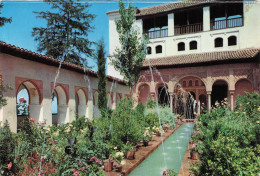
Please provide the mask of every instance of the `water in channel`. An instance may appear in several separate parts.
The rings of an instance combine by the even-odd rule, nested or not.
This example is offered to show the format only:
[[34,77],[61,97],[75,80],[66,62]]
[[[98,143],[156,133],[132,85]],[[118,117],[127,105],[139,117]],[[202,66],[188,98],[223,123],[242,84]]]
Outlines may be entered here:
[[[178,173],[181,167],[184,155],[188,146],[189,141],[194,124],[190,123],[184,123],[181,127],[174,132],[164,143],[164,150],[163,152],[162,145],[160,146],[153,152],[135,169],[128,175],[130,176],[161,176],[164,170],[169,169],[174,169],[174,171]],[[164,156],[167,163],[167,166],[165,166],[164,160]]]

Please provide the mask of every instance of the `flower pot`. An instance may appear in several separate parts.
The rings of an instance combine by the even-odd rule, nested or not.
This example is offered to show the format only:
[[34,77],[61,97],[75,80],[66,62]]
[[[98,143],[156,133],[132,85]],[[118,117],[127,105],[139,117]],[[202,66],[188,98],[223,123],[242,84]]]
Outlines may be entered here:
[[106,160],[102,163],[104,163],[104,170],[107,172],[109,172],[113,170],[113,161],[111,160]]
[[160,132],[156,132],[156,136],[161,136],[161,133]]
[[143,145],[146,146],[150,145],[149,144],[149,141],[143,141]]
[[131,151],[126,151],[126,158],[129,160],[134,160],[135,158],[135,150]]
[[190,158],[193,160],[198,160],[198,153],[196,152],[190,152]]

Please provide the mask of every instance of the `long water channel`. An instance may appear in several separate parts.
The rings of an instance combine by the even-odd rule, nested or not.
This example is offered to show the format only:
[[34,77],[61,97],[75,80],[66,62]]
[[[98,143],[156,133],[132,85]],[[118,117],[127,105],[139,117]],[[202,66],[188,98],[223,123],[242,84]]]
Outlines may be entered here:
[[[165,140],[162,147],[162,145],[160,146],[153,152],[135,169],[128,175],[132,176],[161,176],[164,170],[169,169],[174,169],[174,171],[178,173],[181,168],[182,162],[190,139],[194,124],[190,123],[184,123],[181,127],[176,130],[169,138]],[[164,146],[164,151],[163,149]]]

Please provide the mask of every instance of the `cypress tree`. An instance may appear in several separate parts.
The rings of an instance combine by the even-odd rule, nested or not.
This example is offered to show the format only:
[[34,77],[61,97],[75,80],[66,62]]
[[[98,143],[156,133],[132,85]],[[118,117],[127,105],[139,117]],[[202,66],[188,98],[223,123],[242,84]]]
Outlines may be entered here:
[[104,46],[104,42],[102,38],[97,44],[97,47],[95,55],[95,59],[97,60],[98,70],[97,75],[98,73],[98,107],[103,113],[107,108],[107,104],[106,87],[106,81],[107,83],[106,76],[106,67],[105,69],[106,64],[105,51]]

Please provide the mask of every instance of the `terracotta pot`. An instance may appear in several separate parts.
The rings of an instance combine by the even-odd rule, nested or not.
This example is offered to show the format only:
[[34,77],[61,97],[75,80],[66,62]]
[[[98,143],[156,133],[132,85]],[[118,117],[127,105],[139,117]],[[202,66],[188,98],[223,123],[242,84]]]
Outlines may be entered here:
[[126,151],[126,158],[129,160],[134,160],[135,158],[135,150],[131,151]]
[[149,144],[149,141],[143,141],[143,145],[146,146],[150,145]]
[[190,152],[190,158],[193,160],[198,160],[198,153],[196,152]]
[[107,160],[103,162],[104,164],[104,170],[107,172],[109,172],[113,170],[113,161],[111,160]]
[[156,132],[156,136],[161,136],[161,133],[160,132]]

